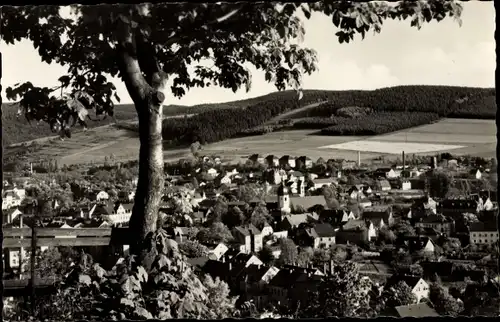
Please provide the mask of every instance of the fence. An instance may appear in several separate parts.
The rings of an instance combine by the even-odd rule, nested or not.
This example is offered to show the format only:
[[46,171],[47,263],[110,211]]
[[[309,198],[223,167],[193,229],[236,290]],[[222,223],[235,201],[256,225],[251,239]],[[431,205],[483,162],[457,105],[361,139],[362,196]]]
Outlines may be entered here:
[[[127,228],[3,228],[3,249],[20,248],[27,248],[36,249],[43,246],[51,247],[64,246],[71,246],[75,247],[84,246],[100,246],[123,245],[129,244],[127,236]],[[35,273],[35,258],[36,252],[32,251],[30,261],[30,280],[4,280],[4,292],[7,291],[17,295],[22,294],[26,295],[27,290],[31,297],[32,310],[34,310],[35,294],[35,289],[49,287],[54,284],[55,279],[43,279],[37,280]]]

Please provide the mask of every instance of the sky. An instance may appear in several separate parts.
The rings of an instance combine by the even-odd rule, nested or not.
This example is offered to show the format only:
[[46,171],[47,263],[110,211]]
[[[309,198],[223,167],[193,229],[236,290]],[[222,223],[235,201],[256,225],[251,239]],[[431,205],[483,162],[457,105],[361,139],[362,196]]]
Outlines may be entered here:
[[[358,35],[348,44],[340,44],[335,35],[337,29],[326,16],[315,14],[305,22],[306,35],[302,46],[315,49],[319,58],[319,70],[311,75],[305,75],[303,79],[303,89],[341,90],[356,89],[368,90],[391,86],[420,84],[429,85],[446,85],[480,87],[494,87],[496,62],[494,33],[495,29],[495,13],[493,1],[484,2],[472,1],[463,3],[462,26],[452,19],[425,24],[420,30],[410,26],[410,21],[385,21],[380,34],[369,32],[363,41]],[[57,79],[66,72],[66,68],[56,64],[49,65],[43,62],[28,40],[9,46],[0,42],[0,50],[3,56],[3,67],[2,84],[4,89],[19,82],[31,81],[34,85],[50,87],[58,85]],[[165,104],[191,105],[224,102],[245,99],[267,94],[276,91],[274,85],[266,82],[262,72],[252,69],[252,89],[248,92],[242,89],[234,93],[229,89],[212,87],[208,88],[193,88],[181,99],[176,98],[170,93],[166,93]],[[115,84],[122,103],[132,102],[121,80],[115,79]]]

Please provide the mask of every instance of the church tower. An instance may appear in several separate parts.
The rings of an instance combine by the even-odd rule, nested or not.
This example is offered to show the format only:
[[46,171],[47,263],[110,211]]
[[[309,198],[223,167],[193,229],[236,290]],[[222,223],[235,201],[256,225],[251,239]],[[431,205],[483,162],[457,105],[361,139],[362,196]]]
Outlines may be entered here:
[[278,206],[281,211],[284,212],[290,213],[291,212],[290,203],[289,189],[288,188],[282,181],[279,187],[278,188],[277,194],[278,198]]

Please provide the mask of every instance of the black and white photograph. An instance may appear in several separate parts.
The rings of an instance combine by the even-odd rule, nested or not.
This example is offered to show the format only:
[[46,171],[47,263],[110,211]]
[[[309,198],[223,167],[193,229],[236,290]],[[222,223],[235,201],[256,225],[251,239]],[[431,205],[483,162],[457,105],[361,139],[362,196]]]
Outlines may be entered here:
[[2,321],[72,321],[197,319],[201,320],[282,318],[291,319],[329,318],[500,317],[500,293],[497,171],[495,2],[491,1],[427,0],[406,1],[324,1],[313,2],[235,1],[69,4],[0,4],[2,184]]

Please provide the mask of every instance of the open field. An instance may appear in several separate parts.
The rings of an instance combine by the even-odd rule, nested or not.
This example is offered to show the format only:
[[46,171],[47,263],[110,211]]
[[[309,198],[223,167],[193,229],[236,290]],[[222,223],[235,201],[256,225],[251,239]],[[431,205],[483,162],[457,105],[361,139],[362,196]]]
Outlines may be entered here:
[[[354,142],[362,142],[366,146],[392,146],[394,151],[381,150],[369,151],[366,147],[362,149],[361,160],[368,160],[385,154],[388,158],[398,156],[403,148],[407,154],[431,154],[448,151],[455,155],[470,154],[489,158],[496,156],[496,127],[493,120],[467,120],[445,119],[437,123],[413,128],[383,135],[362,137],[358,136],[328,136],[314,135],[314,131],[300,130],[269,133],[265,135],[231,139],[204,146],[202,154],[217,154],[234,162],[245,161],[248,156],[255,153],[264,155],[273,154],[279,156],[288,154],[295,156],[306,155],[315,160],[321,157],[326,158],[343,158],[353,160],[357,160],[358,151],[356,146],[350,146],[352,150],[331,148],[332,145],[341,144],[345,145]],[[77,164],[95,162],[103,162],[105,157],[114,154],[115,158],[121,160],[137,160],[139,147],[139,141],[136,133],[110,126],[105,128],[92,129],[86,132],[75,133],[72,138],[64,141],[56,140],[46,144],[44,148],[31,157],[44,158],[56,158],[61,164]],[[189,155],[189,149],[167,149],[164,154],[165,161],[172,161]],[[412,147],[427,147],[425,151],[412,150]],[[5,152],[10,153],[8,148]]]

